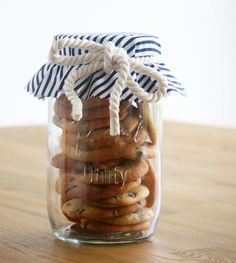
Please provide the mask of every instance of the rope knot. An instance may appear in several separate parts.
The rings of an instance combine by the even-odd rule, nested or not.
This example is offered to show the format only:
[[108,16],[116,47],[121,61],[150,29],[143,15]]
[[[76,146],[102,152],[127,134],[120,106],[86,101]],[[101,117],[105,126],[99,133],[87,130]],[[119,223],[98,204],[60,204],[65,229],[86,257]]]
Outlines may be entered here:
[[[82,104],[81,100],[74,89],[74,84],[78,78],[82,78],[94,73],[99,70],[103,70],[107,74],[111,74],[113,70],[116,70],[117,76],[115,83],[111,89],[109,102],[110,120],[110,135],[114,136],[120,134],[119,109],[120,99],[124,87],[127,86],[132,94],[142,101],[150,103],[158,101],[166,94],[167,82],[164,76],[151,67],[147,66],[147,64],[160,63],[157,57],[136,57],[130,58],[127,53],[123,48],[116,47],[113,42],[108,42],[104,45],[85,39],[81,40],[79,39],[67,38],[54,42],[50,50],[49,56],[49,60],[60,65],[66,66],[77,65],[83,65],[83,66],[72,72],[67,76],[63,89],[65,94],[72,104],[72,117],[75,121],[79,121],[82,117]],[[130,71],[134,71],[140,74],[148,76],[153,80],[157,80],[158,86],[157,92],[149,93],[142,89],[136,81],[131,76]],[[66,47],[89,50],[88,53],[76,56],[66,56],[60,55],[59,51]]]
[[111,74],[113,70],[119,68],[119,59],[125,59],[127,62],[128,64],[128,56],[126,51],[122,48],[116,47],[113,42],[110,41],[105,44],[104,45],[104,51],[103,66],[104,72],[107,74]]

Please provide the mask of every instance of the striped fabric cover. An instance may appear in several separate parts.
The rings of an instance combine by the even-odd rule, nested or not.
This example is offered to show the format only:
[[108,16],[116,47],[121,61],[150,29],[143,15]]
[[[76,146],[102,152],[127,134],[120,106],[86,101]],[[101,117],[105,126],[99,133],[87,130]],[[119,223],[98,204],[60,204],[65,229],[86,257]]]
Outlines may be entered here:
[[[119,33],[93,34],[65,34],[57,35],[53,38],[56,40],[62,39],[68,37],[78,39],[88,39],[103,44],[109,41],[111,41],[118,47],[124,48],[130,57],[155,56],[159,56],[161,61],[161,46],[157,37],[151,35],[136,33]],[[63,92],[63,88],[64,82],[70,72],[82,66],[83,65],[73,66],[62,66],[51,63],[47,63],[40,68],[40,69],[33,77],[26,87],[27,91],[39,98],[52,97],[59,97]],[[102,98],[109,98],[111,89],[117,78],[117,74],[114,70],[110,75],[106,74],[102,69],[89,76],[77,80],[75,84],[75,91],[81,99],[85,100],[93,96],[96,96]],[[161,72],[168,80],[168,87],[167,92],[168,94],[174,91],[184,95],[185,93],[184,89],[172,74],[164,63],[149,65],[152,67]],[[153,80],[148,77],[134,72],[130,72],[135,81],[147,92],[152,93],[158,89],[158,82]],[[66,48],[60,51],[61,55],[73,56],[86,53],[89,51],[70,48]],[[120,100],[127,100],[132,101],[137,98],[132,95],[127,87],[125,86]]]

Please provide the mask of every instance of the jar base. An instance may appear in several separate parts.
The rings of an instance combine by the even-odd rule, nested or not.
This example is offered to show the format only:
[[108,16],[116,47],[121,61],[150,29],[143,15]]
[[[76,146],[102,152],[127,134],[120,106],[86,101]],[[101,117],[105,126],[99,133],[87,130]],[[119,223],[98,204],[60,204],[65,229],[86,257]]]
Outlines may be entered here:
[[80,231],[80,232],[72,230],[70,226],[69,227],[58,229],[53,228],[53,232],[56,237],[61,240],[68,243],[73,244],[87,244],[108,245],[117,244],[138,243],[144,241],[149,238],[153,235],[150,231],[150,230],[143,231],[129,232],[123,233],[119,232],[113,233],[98,233],[100,234],[83,231]]

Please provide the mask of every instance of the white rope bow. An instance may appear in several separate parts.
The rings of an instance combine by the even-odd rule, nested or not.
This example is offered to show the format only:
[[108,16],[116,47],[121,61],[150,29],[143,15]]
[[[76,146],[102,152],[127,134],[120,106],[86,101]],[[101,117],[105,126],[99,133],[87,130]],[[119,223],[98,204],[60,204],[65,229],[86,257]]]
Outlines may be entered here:
[[[161,98],[166,94],[167,80],[154,69],[145,65],[146,64],[157,63],[157,58],[153,57],[146,57],[130,58],[124,49],[116,47],[111,41],[103,45],[93,41],[67,38],[59,40],[54,41],[49,53],[49,60],[54,63],[65,66],[79,65],[83,63],[83,66],[69,74],[63,87],[65,94],[72,104],[72,117],[75,121],[79,121],[82,117],[82,102],[74,90],[74,84],[77,79],[87,76],[99,70],[103,69],[106,74],[111,74],[114,69],[117,73],[118,77],[111,91],[109,103],[110,119],[110,135],[114,136],[120,134],[119,111],[120,98],[124,87],[126,86],[130,89],[131,93],[141,100],[149,103],[158,101]],[[159,87],[157,91],[151,94],[143,90],[133,79],[130,74],[131,70],[150,77],[154,80],[158,81]],[[90,52],[85,54],[76,56],[69,56],[59,55],[59,51],[66,47],[88,50]]]

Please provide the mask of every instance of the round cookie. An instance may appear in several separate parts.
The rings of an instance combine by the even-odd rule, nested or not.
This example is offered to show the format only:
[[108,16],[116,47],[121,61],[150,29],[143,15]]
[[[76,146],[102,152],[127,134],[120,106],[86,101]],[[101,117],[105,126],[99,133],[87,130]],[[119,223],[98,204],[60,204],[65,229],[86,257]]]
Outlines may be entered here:
[[91,167],[92,163],[79,162],[69,158],[64,154],[63,153],[59,153],[59,154],[54,155],[51,160],[51,165],[59,169],[68,170],[70,171],[71,170],[83,171],[85,166]]
[[113,197],[108,199],[104,199],[95,201],[91,201],[89,202],[91,205],[108,208],[124,206],[127,206],[138,202],[141,200],[145,199],[149,195],[149,191],[147,187],[143,185],[140,185],[135,188],[121,195],[117,195]]
[[102,99],[98,97],[92,97],[87,100],[82,100],[84,110],[85,109],[90,109],[96,107],[100,106],[99,107],[106,105],[109,105],[109,100],[105,98],[102,98]]
[[[108,127],[110,123],[110,119],[108,118],[103,118],[97,119],[90,121],[81,121],[77,122],[60,118],[56,115],[54,115],[53,118],[53,123],[61,129],[73,132],[89,132],[94,130],[100,128]],[[120,120],[124,120],[126,118],[127,114],[127,112],[124,112],[120,114]]]
[[[98,149],[83,150],[79,149],[78,144],[74,146],[66,143],[62,143],[62,149],[65,154],[70,158],[75,160],[89,162],[104,162],[113,159],[119,159],[121,158],[126,159],[135,160],[141,157],[143,153],[140,149],[140,145],[146,138],[146,134],[144,129],[139,128],[139,131],[141,131],[142,137],[142,141],[136,141],[136,143],[132,137],[132,143],[125,140],[119,140],[119,143],[111,145],[114,147],[107,146],[101,147]],[[137,109],[133,107],[132,110],[132,115],[127,116],[124,122],[120,122],[122,127],[124,124],[125,129],[121,127],[121,133],[128,131],[128,127],[132,127],[134,122],[139,123],[139,119]],[[95,145],[92,141],[90,146]],[[125,137],[127,137],[125,132],[123,135]],[[100,139],[101,143],[104,141]],[[66,139],[65,137],[65,142],[67,142]]]
[[[133,162],[127,160],[123,161],[120,165],[113,166],[112,168],[100,168],[100,166],[92,167],[84,167],[83,172],[67,172],[63,170],[60,171],[61,176],[64,176],[72,178],[84,183],[89,184],[109,185],[112,184],[124,184],[136,180],[140,178],[146,174],[148,170],[148,165],[146,161],[142,158]],[[113,163],[115,165],[115,159]]]
[[[88,109],[84,109],[83,107],[83,116],[81,120],[82,121],[88,121],[96,119],[105,118],[109,118],[110,113],[109,110],[109,105],[107,104],[108,105],[98,106]],[[54,111],[56,115],[60,118],[63,118],[69,120],[73,120],[72,116],[71,115],[72,108],[70,107],[64,107],[62,106],[58,103],[54,103]],[[120,108],[119,115],[122,115],[122,113],[127,112],[127,111],[131,104],[128,102],[123,101],[123,102],[120,103]]]
[[[87,100],[86,101],[82,100],[83,108],[85,109],[89,109],[95,107],[100,107],[105,105],[109,105],[109,100],[105,99],[106,98],[102,99],[98,97],[92,97]],[[55,102],[55,104],[58,104],[57,108],[58,107],[68,108],[71,109],[72,107],[71,103],[63,93]]]
[[[86,133],[80,132],[81,133],[76,132],[72,132],[65,130],[64,133],[65,135],[70,134],[67,136],[74,136],[73,140],[71,140],[71,141],[76,143],[78,140],[79,139],[82,143],[85,139],[88,144],[89,142],[88,141],[93,135],[93,140],[96,140],[96,138],[100,139],[102,136],[106,136],[103,138],[107,139],[111,137],[118,137],[116,136],[108,136],[109,134],[109,128],[105,127],[107,128],[101,128],[97,130],[92,130],[89,132],[84,132]],[[136,127],[137,127],[140,122],[139,118],[138,117],[138,113],[136,112],[132,115],[128,115],[121,123],[121,135],[119,136],[125,136],[130,135],[135,128]]]
[[[84,150],[82,149],[90,150],[96,148],[115,145],[119,145],[123,143],[133,143],[140,146],[141,145],[146,141],[147,137],[147,132],[143,127],[139,127],[138,131],[136,133],[135,131],[135,136],[131,132],[127,131],[125,137],[124,135],[116,136],[111,136],[109,133],[109,129],[98,129],[84,136],[80,134],[72,133],[71,133],[64,131],[61,138],[61,144],[68,144],[73,146],[77,146],[78,148]],[[133,128],[133,132],[135,129],[137,128]]]
[[84,172],[85,167],[87,167],[88,169],[92,168],[107,169],[120,165],[119,164],[124,161],[120,159],[115,159],[105,162],[100,163],[99,166],[95,163],[89,162],[82,162],[71,159],[64,154],[63,153],[59,153],[52,157],[51,161],[51,165],[66,172],[67,171]]
[[144,207],[134,212],[120,216],[115,217],[111,218],[101,219],[96,219],[100,222],[111,225],[132,225],[141,223],[147,221],[151,221],[154,215],[152,210],[150,208]]
[[63,204],[62,209],[62,211],[67,218],[71,221],[75,222],[79,221],[77,220],[83,218],[89,219],[110,218],[127,214],[129,214],[136,211],[145,206],[146,202],[147,201],[143,200],[132,205],[124,207],[108,208],[110,209],[97,207],[87,204],[85,200],[81,199],[73,199]]
[[93,221],[86,224],[85,228],[90,231],[98,233],[109,233],[122,232],[120,233],[130,232],[143,231],[149,228],[150,224],[150,222],[148,221],[143,222],[139,224],[131,225],[111,225],[99,222],[95,222]]
[[[105,98],[93,97],[92,97],[87,100],[82,100],[83,108],[83,109],[87,110],[96,107],[109,106],[109,100]],[[59,98],[56,99],[55,104],[58,104],[57,107],[67,108],[71,109],[72,107],[71,103],[63,93]],[[120,101],[120,105],[122,105],[121,107],[127,104],[131,104],[127,101],[122,101],[124,100]]]
[[105,162],[110,160],[124,158],[122,159],[136,160],[141,158],[143,154],[141,150],[140,146],[133,143],[129,143],[121,142],[117,145],[113,145],[113,147],[108,146],[100,148],[88,150],[82,150],[75,146],[61,144],[63,153],[67,155],[69,158],[80,161],[87,162]]
[[121,195],[126,192],[128,192],[135,188],[141,183],[141,179],[140,178],[135,181],[130,182],[125,184],[121,184],[105,186],[95,185],[89,185],[79,182],[81,181],[75,180],[69,183],[67,189],[63,189],[62,196],[62,202],[63,202],[76,198],[80,198],[88,200],[94,200],[107,199],[117,195]]

